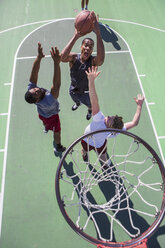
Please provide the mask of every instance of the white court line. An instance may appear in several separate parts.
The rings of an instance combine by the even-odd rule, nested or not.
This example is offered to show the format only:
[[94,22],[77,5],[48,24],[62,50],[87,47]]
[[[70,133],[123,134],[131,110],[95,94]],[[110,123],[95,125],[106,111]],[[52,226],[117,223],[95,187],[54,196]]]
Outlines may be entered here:
[[145,77],[147,75],[143,74],[140,74],[139,77]]
[[3,207],[4,195],[5,182],[6,170],[7,159],[8,143],[10,121],[11,113],[12,100],[14,84],[14,79],[16,64],[16,59],[14,59],[13,71],[12,76],[11,85],[9,101],[8,109],[8,113],[6,113],[4,114],[8,116],[7,118],[6,135],[5,140],[4,157],[3,161],[2,178],[1,184],[0,201],[0,235],[1,237],[2,220]]
[[0,116],[7,116],[9,114],[7,113],[0,113]]
[[100,18],[100,20],[106,20],[104,21],[108,20],[107,21],[117,22],[129,24],[140,26],[144,27],[145,28],[152,29],[156,31],[163,32],[165,32],[165,30],[154,27],[147,25],[134,22],[132,22],[124,20],[114,19]]
[[109,54],[123,53],[129,53],[129,50],[123,51],[125,50],[121,51],[120,50],[116,51],[108,51],[104,53]]
[[[129,51],[105,51],[105,54],[112,54],[115,53],[113,54],[122,53],[129,53]],[[30,59],[34,59],[37,57],[35,56],[28,56],[24,57],[17,57],[16,60],[23,60]],[[44,59],[45,58],[49,58],[52,56],[50,55],[45,55]],[[95,52],[91,53],[94,55],[97,53]]]
[[[3,165],[2,174],[1,188],[0,197],[0,237],[1,235],[2,224],[3,206],[4,197],[5,181],[6,174],[7,158],[8,149],[9,133],[10,121],[11,115],[11,111],[12,101],[14,86],[14,81],[16,68],[17,56],[19,50],[23,43],[32,33],[37,31],[39,29],[48,24],[44,24],[31,32],[25,37],[19,45],[15,54],[14,59],[13,69],[12,76],[11,85],[9,101],[8,110],[8,114],[6,132],[5,142],[4,155]],[[56,21],[58,21],[57,19]]]
[[24,27],[38,24],[45,23],[53,21],[54,20],[48,20],[46,21],[42,21],[30,23],[25,24],[10,28],[9,28],[5,30],[0,31],[0,34],[14,30],[19,29]]
[[150,103],[147,104],[149,105],[155,105],[155,103],[154,102],[150,102]]
[[[76,18],[70,17],[72,18],[68,18],[54,19],[48,20],[35,22],[31,23],[29,23],[17,26],[0,31],[0,34],[11,31],[17,29],[23,28],[28,26],[40,24],[44,23],[48,23],[55,22],[56,20],[60,21],[69,20],[73,20]],[[142,26],[142,27],[150,29],[161,32],[165,32],[165,30],[158,28],[147,25],[134,22],[132,22],[125,20],[115,19],[103,18],[99,18],[100,22],[101,20],[105,21],[109,21],[113,22],[129,24],[138,26]]]
[[[29,59],[35,59],[37,57],[35,56],[29,56],[25,57],[17,57],[16,60],[23,60],[26,59],[24,60]],[[52,56],[50,55],[45,55],[44,59],[45,58],[48,58]]]
[[[114,54],[125,53],[129,53],[129,50],[123,51],[125,50],[121,51],[123,50],[119,50],[117,51],[105,51],[105,54]],[[94,54],[96,54],[96,52],[91,53]]]
[[10,86],[12,84],[10,83],[4,83],[4,86]]
[[[160,153],[161,157],[163,161],[164,164],[165,162],[164,154],[163,154],[161,146],[159,141],[158,136],[154,122],[152,117],[151,112],[149,108],[148,101],[147,103],[146,97],[145,99],[146,105],[148,113],[150,118],[151,124],[152,125],[155,136],[157,143]],[[130,48],[128,44],[124,38],[122,37],[121,36],[118,32],[115,31],[118,35],[119,36],[121,37],[127,46],[130,52],[130,57],[131,55],[132,62],[134,66],[135,70],[138,80],[140,87],[142,91],[142,94],[145,96],[145,94],[141,81],[140,77],[138,73],[138,72],[133,56]]]
[[6,150],[4,149],[0,149],[0,152],[4,152]]
[[165,139],[165,136],[158,136],[159,139]]
[[[17,56],[19,49],[23,43],[25,39],[38,29],[42,28],[45,25],[53,23],[51,22],[60,21],[73,20],[76,18],[65,18],[61,19],[53,20],[42,21],[21,25],[4,30],[0,31],[0,34],[28,26],[44,23],[47,23],[34,30],[25,37],[22,41],[17,49],[14,59],[13,70],[11,85],[10,96],[9,98],[8,115],[7,125],[6,132],[5,146],[4,153],[4,158],[2,176],[2,180],[0,198],[1,198],[0,203],[0,236],[1,234],[2,221],[3,207],[4,194],[5,182],[6,170],[7,158],[8,144],[9,130],[10,122],[11,110],[12,100],[14,85],[14,78],[16,66]],[[165,32],[165,30],[160,29],[146,25],[122,20],[112,19],[100,18],[100,20],[110,21],[115,22],[119,22],[123,23],[136,25],[155,30],[156,31]],[[149,109],[148,104],[146,104],[147,108],[153,128],[157,141],[159,149],[160,149],[161,156],[163,157],[163,155],[158,138],[154,123]],[[138,75],[137,70],[131,51],[130,52],[131,56],[139,82],[142,91],[145,96],[144,91],[140,80],[140,76]],[[129,47],[127,43],[127,42],[122,38],[127,45]],[[148,102],[145,99],[146,103]]]

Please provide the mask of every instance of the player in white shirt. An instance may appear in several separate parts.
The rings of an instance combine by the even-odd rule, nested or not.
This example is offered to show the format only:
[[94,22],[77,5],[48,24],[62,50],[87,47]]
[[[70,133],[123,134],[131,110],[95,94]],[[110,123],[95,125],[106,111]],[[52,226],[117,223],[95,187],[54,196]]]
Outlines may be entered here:
[[[89,94],[92,107],[92,116],[93,120],[92,121],[86,128],[84,134],[94,131],[107,128],[113,128],[125,130],[128,130],[138,125],[141,113],[143,103],[144,99],[144,96],[140,94],[137,95],[137,98],[134,98],[135,101],[137,105],[137,108],[134,116],[131,122],[123,123],[122,117],[117,116],[107,116],[106,118],[100,110],[99,102],[97,94],[95,87],[95,80],[100,73],[100,70],[98,73],[97,68],[97,67],[92,66],[91,70],[90,68],[86,72],[89,82]],[[98,154],[102,153],[100,157],[103,161],[107,161],[106,144],[106,139],[108,135],[109,137],[109,132],[102,133],[96,134],[92,136],[94,137],[87,140],[87,138],[86,138],[81,141],[82,147],[82,152],[83,160],[86,161],[88,160],[87,153],[89,147],[89,151],[93,149],[94,151],[96,146]],[[112,138],[116,135],[114,134],[110,136]]]

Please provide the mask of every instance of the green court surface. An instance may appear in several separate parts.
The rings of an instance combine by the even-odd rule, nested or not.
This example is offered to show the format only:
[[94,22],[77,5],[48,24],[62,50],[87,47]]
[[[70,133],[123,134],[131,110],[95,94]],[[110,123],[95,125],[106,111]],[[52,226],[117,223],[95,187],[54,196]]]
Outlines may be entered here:
[[[59,209],[55,194],[55,175],[60,159],[54,155],[52,133],[44,134],[42,123],[38,118],[35,106],[27,104],[24,100],[24,94],[26,90],[33,62],[37,52],[37,42],[41,41],[46,57],[42,60],[39,74],[38,85],[45,88],[50,89],[53,75],[53,62],[50,56],[50,47],[57,46],[61,52],[74,33],[74,18],[80,10],[80,1],[57,0],[39,1],[26,0],[14,1],[7,0],[1,3],[0,11],[1,17],[0,32],[1,50],[0,101],[0,180],[1,184],[0,203],[1,234],[0,247],[5,248],[23,248],[66,247],[70,248],[81,247],[95,247],[84,240],[71,229],[64,219]],[[132,132],[142,138],[154,148],[164,163],[165,149],[165,135],[164,118],[165,114],[164,83],[164,59],[165,29],[164,12],[165,4],[163,0],[151,1],[140,0],[108,1],[104,0],[99,1],[89,0],[89,8],[99,14],[101,23],[108,25],[106,26],[100,25],[102,35],[106,53],[104,64],[98,69],[102,71],[97,80],[96,84],[101,110],[105,115],[114,114],[122,115],[126,123],[133,117],[136,107],[133,99],[139,92],[145,94],[146,100],[144,104],[140,124]],[[82,135],[88,123],[86,119],[86,109],[83,105],[75,112],[71,112],[72,101],[68,93],[70,81],[68,64],[61,63],[62,81],[59,100],[61,109],[60,115],[62,130],[62,143],[67,147],[77,138]],[[160,248],[164,247],[165,220],[149,241],[149,247]],[[81,38],[73,48],[74,52],[80,52]],[[87,35],[95,40],[95,35],[92,33]]]

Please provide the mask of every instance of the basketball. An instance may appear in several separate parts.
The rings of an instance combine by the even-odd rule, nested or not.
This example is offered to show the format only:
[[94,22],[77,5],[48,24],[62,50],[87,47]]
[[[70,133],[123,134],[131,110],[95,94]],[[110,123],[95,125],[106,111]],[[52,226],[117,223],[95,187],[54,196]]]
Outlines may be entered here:
[[77,30],[78,31],[83,35],[84,35],[91,32],[93,29],[94,25],[95,15],[93,11],[92,12],[88,10],[83,10],[76,16],[75,20],[74,25]]

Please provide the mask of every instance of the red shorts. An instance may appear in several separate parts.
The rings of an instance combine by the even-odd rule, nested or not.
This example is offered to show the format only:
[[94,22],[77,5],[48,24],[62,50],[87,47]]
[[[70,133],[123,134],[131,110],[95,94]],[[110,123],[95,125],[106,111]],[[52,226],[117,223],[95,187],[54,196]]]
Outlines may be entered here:
[[42,121],[45,127],[45,129],[46,131],[51,130],[54,132],[60,132],[61,130],[60,119],[58,114],[52,116],[48,118],[46,118],[42,116],[39,114],[39,117]]
[[107,140],[105,140],[104,144],[100,147],[99,148],[95,148],[95,147],[90,145],[88,146],[88,144],[83,140],[82,139],[81,144],[83,148],[87,153],[88,149],[89,146],[89,151],[93,150],[96,151],[96,149],[99,155],[103,150],[103,154],[106,153],[107,149],[106,146]]

